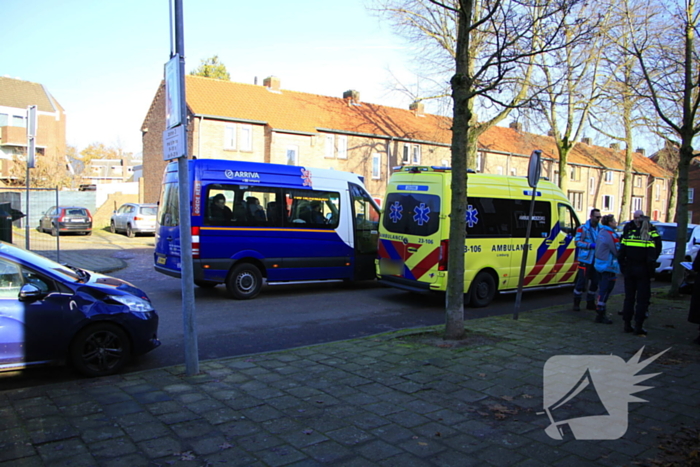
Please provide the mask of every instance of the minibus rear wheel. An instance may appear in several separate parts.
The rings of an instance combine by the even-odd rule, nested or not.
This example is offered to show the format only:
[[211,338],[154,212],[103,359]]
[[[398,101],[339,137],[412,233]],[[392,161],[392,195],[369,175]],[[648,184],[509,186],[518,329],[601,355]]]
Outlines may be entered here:
[[475,308],[485,307],[492,301],[495,296],[496,290],[496,285],[494,277],[489,273],[485,271],[480,271],[472,282],[469,293],[471,297],[471,306]]
[[234,298],[242,300],[255,298],[259,293],[262,286],[262,275],[260,271],[255,265],[248,263],[242,263],[237,265],[231,270],[226,283],[228,293]]

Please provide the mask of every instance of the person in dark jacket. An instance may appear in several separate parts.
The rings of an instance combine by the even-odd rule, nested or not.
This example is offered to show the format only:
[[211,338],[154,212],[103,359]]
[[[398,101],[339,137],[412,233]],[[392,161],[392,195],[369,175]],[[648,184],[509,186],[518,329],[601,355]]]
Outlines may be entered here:
[[[692,265],[693,270],[696,274],[692,292],[688,317],[688,321],[695,324],[700,324],[700,253],[698,253]],[[700,344],[700,334],[692,342],[696,344]]]
[[[651,294],[651,281],[662,246],[661,238],[647,216],[642,216],[627,233],[623,235],[620,243],[621,247],[618,259],[624,278],[625,297],[623,308],[624,332],[628,333],[632,332],[636,335],[646,335],[647,331],[642,327],[647,316]],[[635,322],[634,329],[632,325],[633,317]]]

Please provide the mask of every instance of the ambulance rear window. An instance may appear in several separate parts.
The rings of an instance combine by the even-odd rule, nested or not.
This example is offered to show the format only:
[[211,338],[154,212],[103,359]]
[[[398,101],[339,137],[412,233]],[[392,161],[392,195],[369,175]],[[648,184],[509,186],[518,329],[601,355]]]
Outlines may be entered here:
[[383,215],[383,227],[389,232],[407,235],[428,236],[438,231],[440,211],[440,198],[436,195],[413,193],[391,193],[387,197]]

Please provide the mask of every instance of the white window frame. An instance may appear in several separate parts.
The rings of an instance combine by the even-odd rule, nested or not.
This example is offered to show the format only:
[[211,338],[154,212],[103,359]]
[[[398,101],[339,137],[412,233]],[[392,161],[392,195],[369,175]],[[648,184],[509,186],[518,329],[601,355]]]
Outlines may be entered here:
[[498,166],[497,165],[496,170],[497,175],[503,175],[503,168],[502,166]]
[[608,170],[604,172],[604,182],[607,184],[612,184],[613,182],[613,171],[609,170]]
[[412,163],[417,165],[420,164],[421,158],[421,149],[420,145],[415,144],[417,145],[413,145],[411,153],[412,157]]
[[642,197],[638,197],[634,196],[632,198],[632,209],[633,211],[642,210],[643,202],[643,201]]
[[642,177],[640,176],[635,176],[634,186],[638,188],[642,187]]
[[596,181],[595,177],[590,177],[589,182],[589,191],[593,194],[595,190],[595,187]]
[[236,150],[237,147],[236,142],[237,142],[236,125],[226,125],[224,129],[224,149],[229,150]]
[[443,159],[441,162],[442,166],[445,167],[449,167],[449,161],[447,159]]
[[252,152],[253,148],[253,130],[252,125],[239,125],[239,151],[245,151]]
[[611,212],[614,208],[614,195],[603,195],[602,198],[602,204],[601,211],[606,212]]
[[694,203],[694,188],[688,188],[688,203]]
[[407,165],[410,163],[410,145],[406,144],[404,144],[403,149],[402,164]]
[[512,169],[511,167],[511,176],[517,176],[517,169],[513,167]]
[[477,153],[476,158],[476,166],[475,170],[477,173],[481,173],[483,172],[482,165],[482,153]]
[[[286,153],[286,165],[299,165],[299,147],[296,145],[287,146]],[[290,154],[293,155],[290,160]]]
[[660,200],[660,194],[661,188],[659,183],[656,183],[655,186],[655,199],[656,201]]
[[335,156],[335,139],[333,134],[326,134],[325,137],[325,153],[324,157],[327,158],[334,158]]
[[372,179],[381,179],[381,154],[375,152],[372,156]]
[[348,145],[347,136],[343,135],[339,135],[337,138],[337,159],[347,159],[348,155]]

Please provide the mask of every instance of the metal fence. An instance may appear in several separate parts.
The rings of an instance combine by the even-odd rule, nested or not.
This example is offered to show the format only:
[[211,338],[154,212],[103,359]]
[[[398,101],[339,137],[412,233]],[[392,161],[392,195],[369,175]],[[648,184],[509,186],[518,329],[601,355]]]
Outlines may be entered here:
[[53,206],[61,205],[60,191],[56,188],[37,188],[23,189],[15,187],[0,187],[0,205],[10,206],[11,212],[6,214],[12,215],[13,219],[11,233],[11,240],[13,244],[42,254],[56,252],[51,255],[60,260],[60,237],[38,231],[40,217]]

